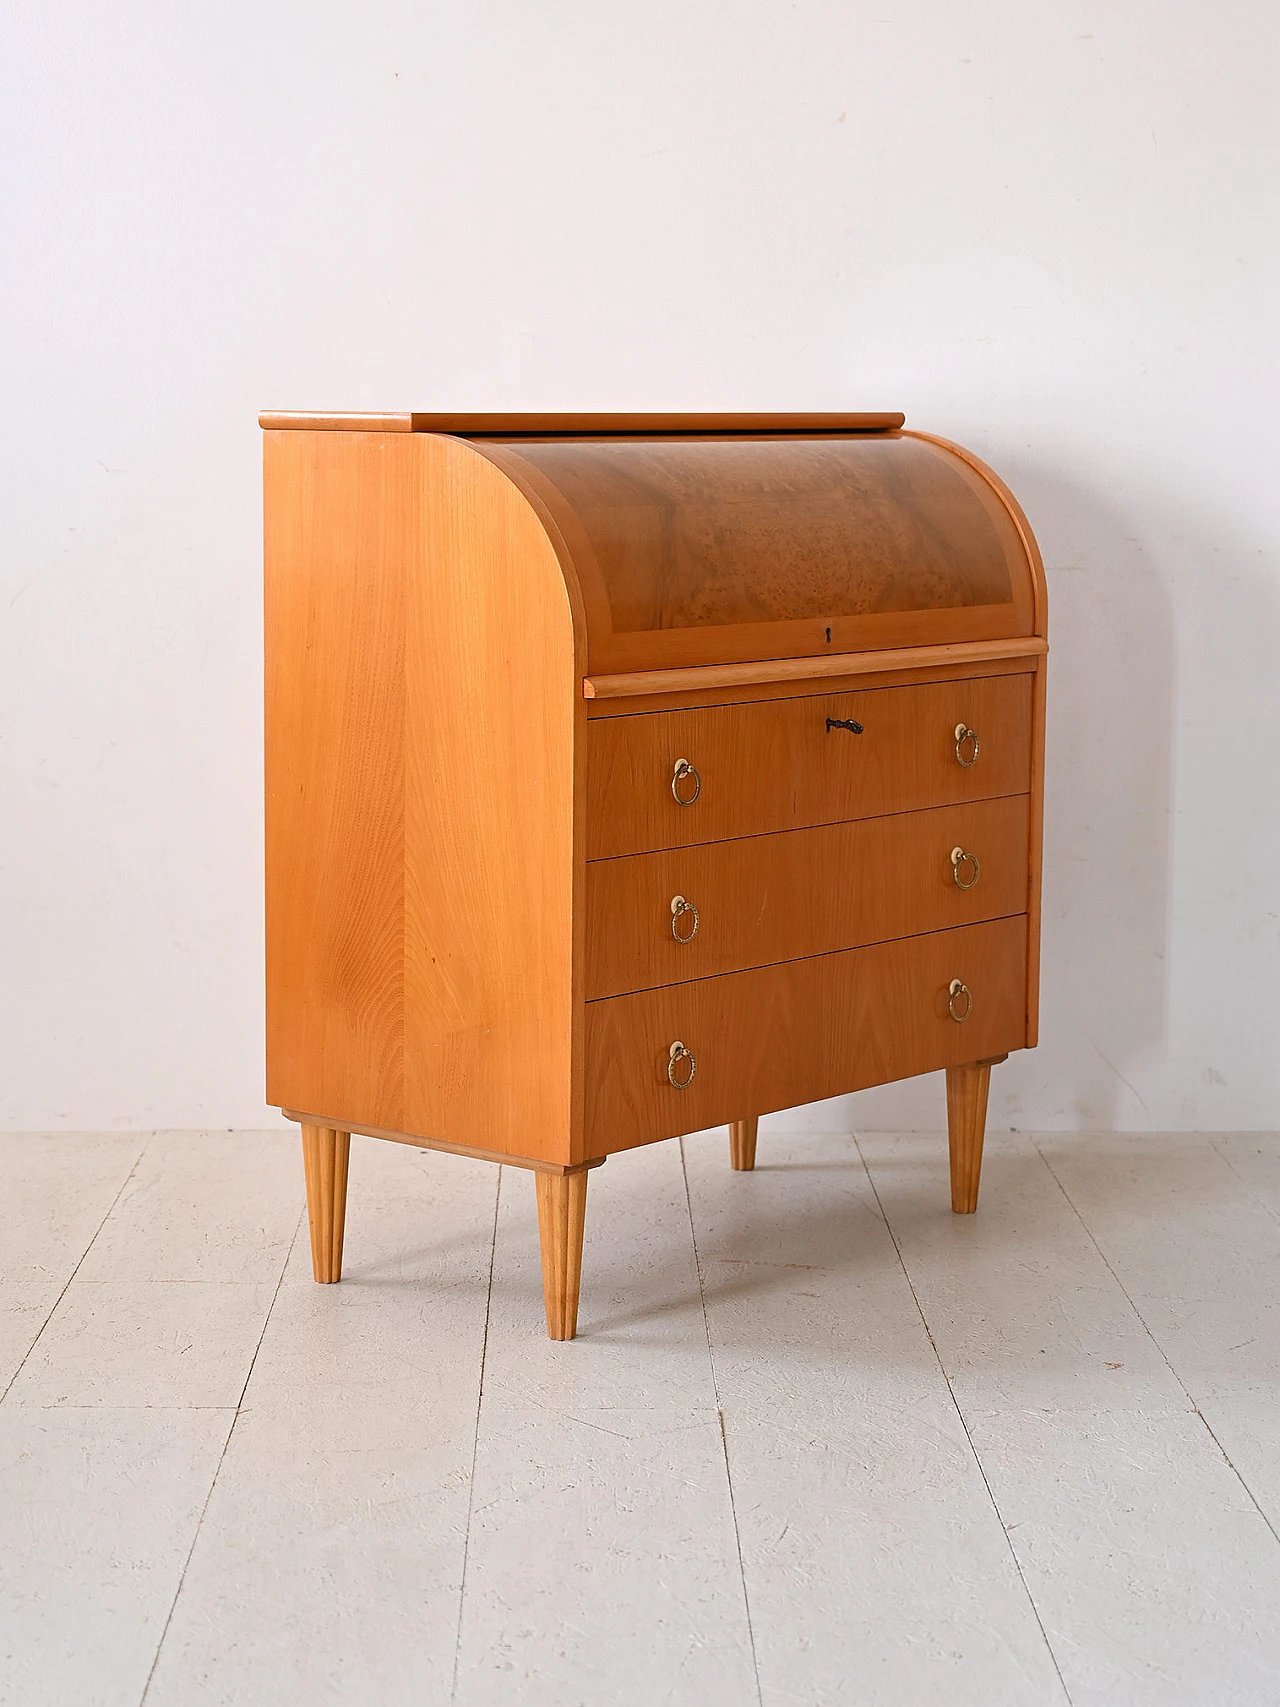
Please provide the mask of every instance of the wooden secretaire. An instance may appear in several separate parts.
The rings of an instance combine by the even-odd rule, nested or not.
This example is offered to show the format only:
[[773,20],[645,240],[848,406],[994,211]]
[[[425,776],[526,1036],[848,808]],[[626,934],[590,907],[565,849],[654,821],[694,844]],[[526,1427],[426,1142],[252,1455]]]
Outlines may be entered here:
[[752,1167],[759,1114],[945,1067],[954,1209],[975,1209],[990,1064],[1036,1042],[1046,610],[1043,569],[1026,519],[1003,483],[961,448],[902,428],[900,415],[597,417],[265,414],[267,1097],[302,1125],[316,1279],[338,1279],[351,1131],[517,1164],[535,1170],[549,1333],[574,1335],[587,1173],[613,1152],[727,1122],[734,1167]]

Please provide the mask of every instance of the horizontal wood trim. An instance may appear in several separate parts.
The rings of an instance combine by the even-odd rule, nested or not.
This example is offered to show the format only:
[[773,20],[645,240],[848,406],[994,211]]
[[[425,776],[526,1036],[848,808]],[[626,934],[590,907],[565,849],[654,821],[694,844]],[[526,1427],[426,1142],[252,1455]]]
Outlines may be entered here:
[[261,411],[258,416],[259,426],[267,430],[285,430],[410,433],[414,430],[412,415],[406,412],[360,413],[354,412]]
[[710,690],[741,685],[812,680],[1020,658],[1034,658],[1048,653],[1048,642],[1037,635],[1004,640],[958,643],[862,653],[845,653],[824,657],[804,657],[664,670],[630,672],[583,678],[583,693],[587,700]]
[[485,1149],[465,1146],[366,1124],[354,1124],[347,1120],[329,1116],[322,1117],[285,1108],[280,1111],[288,1121],[402,1143],[416,1147],[552,1174],[567,1174],[602,1165],[604,1158],[600,1157],[578,1164],[567,1165]]
[[798,682],[755,682],[722,685],[713,690],[697,690],[584,701],[588,721],[616,720],[655,712],[820,697],[852,689],[881,689],[900,686],[918,686],[947,681],[974,680],[999,676],[1035,675],[1044,662],[1035,656],[901,669],[843,679],[814,678]]
[[290,430],[434,432],[463,436],[499,436],[823,432],[883,432],[901,429],[906,418],[901,412],[717,413],[668,414],[560,413],[470,413],[262,411],[258,417],[261,427]]

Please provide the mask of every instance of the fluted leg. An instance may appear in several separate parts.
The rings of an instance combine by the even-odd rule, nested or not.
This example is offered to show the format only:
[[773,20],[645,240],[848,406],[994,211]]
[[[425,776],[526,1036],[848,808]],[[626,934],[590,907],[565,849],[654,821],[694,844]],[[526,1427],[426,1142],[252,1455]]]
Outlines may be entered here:
[[730,1151],[732,1168],[737,1171],[752,1171],[755,1165],[758,1117],[730,1123]]
[[301,1128],[314,1279],[318,1282],[337,1282],[341,1275],[350,1139],[347,1131],[304,1124]]
[[968,1214],[976,1211],[982,1158],[991,1062],[948,1068],[946,1076],[952,1210],[957,1213]]
[[587,1169],[561,1174],[539,1171],[535,1174],[547,1333],[552,1340],[568,1340],[576,1336],[587,1181]]

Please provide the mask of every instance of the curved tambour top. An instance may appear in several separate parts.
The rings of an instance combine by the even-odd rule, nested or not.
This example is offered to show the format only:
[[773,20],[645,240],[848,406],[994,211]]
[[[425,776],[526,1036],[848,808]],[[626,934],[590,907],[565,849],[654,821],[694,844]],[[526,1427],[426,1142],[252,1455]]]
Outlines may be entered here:
[[502,468],[533,504],[556,549],[580,624],[584,669],[599,677],[777,660],[830,658],[949,645],[970,653],[984,644],[1011,646],[1045,633],[1044,573],[1030,528],[1008,489],[975,456],[943,440],[902,429],[901,414],[753,415],[367,415],[270,412],[259,416],[264,428],[442,434],[469,441],[476,452]]
[[636,671],[1010,639],[1039,633],[1038,561],[1025,519],[997,480],[964,452],[937,440],[895,430],[839,434],[606,436],[486,439],[476,447],[505,469],[541,507],[581,588],[591,673]]

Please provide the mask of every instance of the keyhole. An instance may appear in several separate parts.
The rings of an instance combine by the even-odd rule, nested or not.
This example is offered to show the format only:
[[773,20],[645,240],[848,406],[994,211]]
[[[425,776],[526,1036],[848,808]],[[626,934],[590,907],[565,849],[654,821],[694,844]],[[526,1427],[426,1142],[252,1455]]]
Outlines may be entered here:
[[826,643],[829,644],[831,643],[831,628],[827,626],[826,631]]

